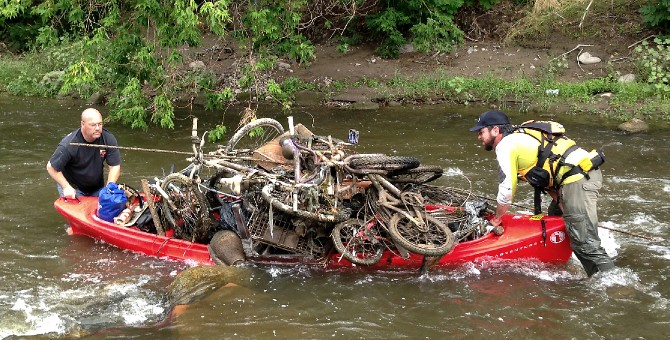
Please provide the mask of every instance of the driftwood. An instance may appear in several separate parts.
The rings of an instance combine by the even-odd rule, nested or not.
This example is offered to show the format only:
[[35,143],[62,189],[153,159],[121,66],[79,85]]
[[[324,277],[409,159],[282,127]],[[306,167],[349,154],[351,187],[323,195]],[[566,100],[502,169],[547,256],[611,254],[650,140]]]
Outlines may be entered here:
[[632,44],[627,47],[629,49],[644,41],[656,36],[657,35],[650,35]]
[[580,44],[578,45],[572,49],[550,60],[550,62],[562,57],[574,51],[583,47],[589,47],[594,45],[586,44]]
[[578,26],[581,29],[586,16],[588,11],[591,6],[593,2],[593,0],[591,0],[587,6],[584,12],[581,20]]

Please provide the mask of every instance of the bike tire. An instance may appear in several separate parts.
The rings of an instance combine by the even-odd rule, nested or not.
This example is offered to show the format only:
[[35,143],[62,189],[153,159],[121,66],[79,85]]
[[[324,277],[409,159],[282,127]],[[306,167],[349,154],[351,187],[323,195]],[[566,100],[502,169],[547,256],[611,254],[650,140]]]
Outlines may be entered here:
[[167,193],[169,198],[175,206],[177,210],[173,210],[167,200],[163,199],[163,211],[173,227],[177,238],[199,243],[206,243],[208,233],[213,224],[209,212],[209,205],[205,196],[189,178],[179,173],[174,173],[165,177],[161,184],[161,188]]
[[421,165],[412,169],[407,169],[390,172],[387,176],[389,181],[393,183],[422,184],[433,181],[439,178],[443,175],[444,171],[441,167],[428,165],[426,166]]
[[448,226],[440,221],[436,218],[430,215],[425,216],[426,223],[428,228],[428,232],[423,232],[408,218],[404,214],[396,213],[391,218],[389,225],[389,233],[392,240],[409,251],[419,254],[429,256],[440,256],[446,254],[453,249],[455,242],[454,236]]
[[[248,123],[236,131],[234,135],[229,140],[224,150],[228,153],[235,151],[252,153],[252,152],[280,135],[284,133],[284,128],[279,122],[271,118],[259,118]],[[259,128],[263,129],[260,136],[251,136],[250,134],[253,130]]]
[[420,165],[420,161],[416,157],[400,156],[370,155],[368,156],[364,156],[352,159],[349,163],[349,166],[354,169],[361,170],[369,169],[372,170],[398,171],[416,168]]
[[331,236],[336,249],[341,255],[353,264],[362,265],[372,265],[378,262],[382,258],[385,246],[382,242],[374,237],[381,236],[381,230],[378,224],[373,225],[370,229],[360,231],[366,228],[364,224],[358,219],[349,219],[340,223],[333,228]]

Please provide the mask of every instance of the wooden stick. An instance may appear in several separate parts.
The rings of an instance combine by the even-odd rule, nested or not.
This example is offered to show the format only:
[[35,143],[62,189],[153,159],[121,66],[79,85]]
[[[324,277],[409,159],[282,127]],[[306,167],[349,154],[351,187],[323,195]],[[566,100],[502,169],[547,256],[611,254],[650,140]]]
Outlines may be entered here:
[[593,2],[593,0],[591,0],[587,6],[584,12],[581,20],[579,25],[578,26],[581,30],[582,26],[582,25],[589,9]]
[[141,184],[143,191],[145,195],[145,199],[148,205],[153,221],[157,231],[158,235],[163,236],[165,235],[165,231],[161,224],[160,219],[157,213],[154,200],[150,190],[148,181],[145,179],[141,179]]
[[629,49],[642,42],[653,37],[655,37],[655,35],[650,35],[632,44],[627,47]]
[[582,47],[589,47],[594,45],[586,44],[579,44],[574,48],[556,57],[551,60],[550,61],[550,62],[555,60],[559,58],[572,52],[573,51]]

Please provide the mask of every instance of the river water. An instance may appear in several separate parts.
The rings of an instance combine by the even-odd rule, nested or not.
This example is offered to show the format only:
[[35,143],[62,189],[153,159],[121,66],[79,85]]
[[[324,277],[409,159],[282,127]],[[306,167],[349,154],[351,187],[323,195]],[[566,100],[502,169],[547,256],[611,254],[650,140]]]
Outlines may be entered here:
[[[0,96],[0,337],[39,335],[50,337],[219,338],[444,338],[448,336],[462,338],[667,338],[670,334],[670,271],[669,222],[670,165],[669,128],[654,126],[648,134],[625,135],[615,130],[615,123],[595,118],[509,113],[514,122],[537,118],[561,120],[572,137],[585,147],[603,147],[607,156],[599,212],[603,227],[620,229],[628,233],[600,229],[605,248],[614,257],[618,270],[588,279],[574,257],[567,265],[549,265],[528,261],[509,263],[481,262],[420,274],[413,272],[324,271],[317,268],[252,267],[241,287],[213,289],[202,295],[177,317],[163,323],[170,309],[165,287],[192,264],[164,260],[124,251],[82,236],[66,236],[63,219],[52,207],[57,192],[44,167],[61,137],[78,127],[82,104],[76,102]],[[362,112],[320,108],[296,110],[293,114],[296,123],[302,123],[316,133],[346,139],[349,128],[359,129],[361,145],[355,151],[417,156],[425,164],[440,165],[448,171],[436,184],[465,188],[490,197],[495,195],[497,173],[493,154],[483,150],[473,133],[466,132],[483,108],[426,106],[393,108]],[[123,146],[190,151],[190,113],[199,117],[201,129],[211,128],[224,113],[180,110],[175,130],[135,131],[114,123],[107,125]],[[185,155],[124,151],[121,181],[138,188],[140,178],[149,178],[186,165]],[[519,187],[517,204],[531,206],[532,190],[526,184]],[[271,108],[261,108],[257,116],[275,118],[285,124],[287,119]],[[226,125],[234,128],[239,120],[234,108],[225,114]],[[661,237],[661,242],[653,242],[638,235]]]

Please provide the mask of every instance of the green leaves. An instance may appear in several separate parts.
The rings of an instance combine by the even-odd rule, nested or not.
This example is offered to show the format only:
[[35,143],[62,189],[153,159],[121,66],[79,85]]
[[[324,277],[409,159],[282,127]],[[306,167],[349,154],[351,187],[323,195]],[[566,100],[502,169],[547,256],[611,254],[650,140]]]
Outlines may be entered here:
[[146,109],[148,102],[142,91],[139,80],[133,77],[121,91],[121,93],[110,98],[110,103],[113,108],[109,117],[113,120],[119,121],[134,128],[147,129],[148,127],[146,120],[147,116],[147,112]]
[[637,64],[645,81],[649,84],[652,85],[658,94],[665,98],[670,98],[670,35],[663,37],[655,37],[652,44],[645,40],[635,48]]
[[214,143],[223,140],[224,137],[227,132],[227,128],[223,125],[219,124],[213,129],[209,131],[208,137],[208,141],[212,143]]
[[[48,95],[55,92],[68,93],[75,91],[85,96],[97,91],[108,93],[115,118],[135,128],[147,129],[150,125],[172,128],[174,116],[174,98],[196,98],[204,94],[207,98],[206,109],[220,109],[242,97],[248,98],[250,108],[254,101],[267,100],[277,103],[285,113],[292,109],[294,90],[306,86],[290,80],[281,85],[273,80],[279,59],[289,59],[289,66],[311,63],[316,57],[313,39],[326,40],[338,34],[342,37],[338,49],[344,53],[371,33],[377,36],[370,38],[381,42],[377,50],[382,57],[396,57],[404,44],[411,43],[420,52],[449,51],[462,41],[462,33],[454,23],[454,15],[465,5],[480,5],[487,8],[500,0],[392,0],[379,2],[370,0],[338,0],[327,2],[299,0],[72,0],[0,0],[0,24],[13,20],[3,33],[3,41],[10,40],[25,49],[37,47],[37,55],[48,49],[56,47],[64,53],[47,55],[50,59],[40,62],[40,67],[22,72],[12,80],[11,90]],[[224,78],[210,68],[203,54],[187,53],[200,45],[203,35],[213,33],[235,48],[235,70]],[[463,91],[460,82],[452,78],[451,83],[439,84],[451,93]],[[214,138],[221,137],[225,130],[213,129]],[[370,80],[359,85],[379,87]],[[232,43],[228,38],[238,38]]]
[[232,18],[227,10],[230,3],[229,1],[219,1],[215,2],[206,2],[201,6],[200,11],[205,17],[209,27],[215,34],[220,36],[225,33],[225,24],[226,24],[232,21]]
[[657,1],[651,1],[640,9],[640,12],[643,16],[644,22],[647,26],[660,29],[666,34],[670,34],[670,0],[659,0]]
[[60,94],[66,94],[72,90],[74,90],[86,96],[88,96],[92,94],[100,88],[99,80],[101,71],[103,68],[100,64],[93,62],[89,62],[81,59],[80,61],[69,66],[65,71],[63,78],[64,82],[60,90]]
[[[463,5],[463,1],[443,0],[410,0],[406,1],[389,1],[386,7],[377,13],[370,14],[367,18],[367,26],[383,38],[382,44],[377,48],[377,52],[384,58],[394,58],[398,56],[403,45],[410,41],[419,52],[429,52],[433,51],[442,52],[453,50],[462,41],[463,33],[453,22],[454,16]],[[498,2],[498,0],[484,0],[478,2],[492,3]]]
[[30,8],[32,1],[30,0],[0,0],[0,23],[4,22],[5,19],[12,19],[16,18],[20,14],[26,12]]
[[152,107],[154,112],[151,118],[152,122],[157,124],[164,128],[174,128],[173,117],[174,119],[174,108],[170,100],[165,94],[160,94],[162,95],[157,95],[154,99]]

